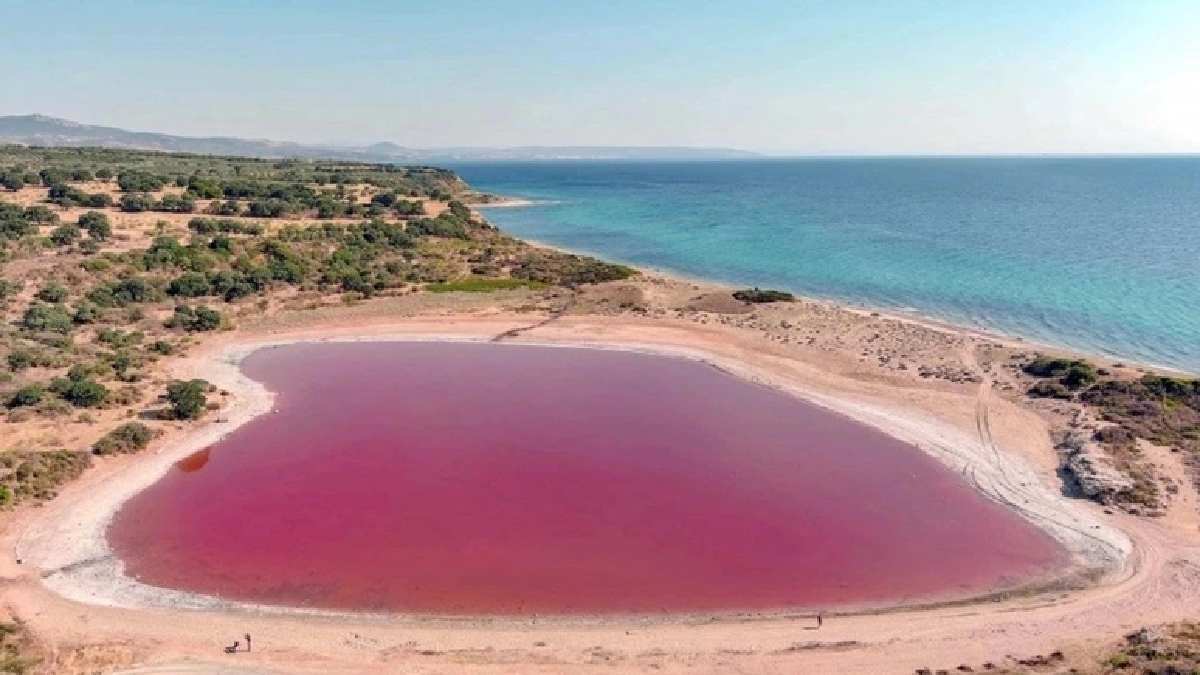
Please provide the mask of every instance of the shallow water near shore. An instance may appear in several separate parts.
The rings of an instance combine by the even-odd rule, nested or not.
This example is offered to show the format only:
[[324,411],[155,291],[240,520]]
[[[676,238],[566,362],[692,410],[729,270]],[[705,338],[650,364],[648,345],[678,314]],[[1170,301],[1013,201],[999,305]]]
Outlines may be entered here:
[[1110,158],[891,158],[692,162],[515,162],[452,165],[478,189],[537,200],[533,206],[487,210],[488,218],[515,235],[624,262],[725,282],[781,288],[811,296],[916,312],[940,320],[1126,359],[1200,372],[1200,265],[1200,157],[1118,157]]
[[464,614],[597,613],[756,609],[913,601],[975,595],[1048,573],[1066,561],[1052,539],[1006,509],[983,498],[938,463],[906,444],[826,410],[693,361],[611,350],[455,343],[293,344],[256,352],[243,363],[245,372],[278,393],[276,412],[255,419],[215,445],[190,456],[119,510],[108,532],[111,546],[132,577],[149,584],[262,603],[319,608]]

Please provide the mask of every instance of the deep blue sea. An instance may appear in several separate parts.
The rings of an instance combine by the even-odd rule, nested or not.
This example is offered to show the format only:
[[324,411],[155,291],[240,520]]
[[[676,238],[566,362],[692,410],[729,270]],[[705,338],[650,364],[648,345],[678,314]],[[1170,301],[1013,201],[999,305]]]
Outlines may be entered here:
[[816,159],[697,162],[508,162],[451,165],[478,189],[541,201],[530,207],[488,209],[488,217],[511,234],[615,260],[720,281],[785,289],[804,294],[916,314],[1092,352],[1200,372],[1200,158],[938,158]]

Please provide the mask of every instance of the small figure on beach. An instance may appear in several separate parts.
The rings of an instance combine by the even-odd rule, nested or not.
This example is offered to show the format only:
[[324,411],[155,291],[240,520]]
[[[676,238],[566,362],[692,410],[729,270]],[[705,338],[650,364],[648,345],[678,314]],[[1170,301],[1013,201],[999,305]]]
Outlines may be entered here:
[[252,652],[251,635],[247,632],[244,636],[246,642],[247,648],[247,652]]
[[818,612],[816,616],[817,622],[817,627],[818,629],[822,627],[823,623],[823,614],[822,612]]
[[235,641],[232,645],[224,647],[225,653],[231,654],[237,652],[240,646],[240,641]]

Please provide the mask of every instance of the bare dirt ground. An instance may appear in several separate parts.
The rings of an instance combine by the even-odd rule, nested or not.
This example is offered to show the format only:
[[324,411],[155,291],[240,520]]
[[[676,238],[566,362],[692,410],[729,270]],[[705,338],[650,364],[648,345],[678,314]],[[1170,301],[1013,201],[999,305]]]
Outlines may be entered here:
[[[3,525],[0,600],[38,638],[52,672],[102,672],[128,667],[144,672],[450,672],[512,673],[617,672],[911,673],[918,668],[1019,668],[1018,660],[1062,650],[1062,666],[1095,671],[1100,654],[1137,626],[1193,618],[1200,601],[1200,541],[1193,488],[1184,480],[1165,517],[1152,519],[1105,511],[1095,504],[1064,498],[1049,427],[1070,411],[1023,403],[1011,364],[1028,347],[994,338],[816,301],[750,307],[726,302],[718,288],[656,277],[570,292],[410,295],[351,306],[241,317],[239,330],[213,338],[174,365],[170,374],[203,376],[230,390],[233,400],[201,429],[170,433],[141,455],[99,460],[98,466],[44,507],[19,511]],[[252,344],[300,339],[373,338],[494,339],[646,349],[703,358],[735,374],[771,384],[890,431],[930,452],[984,491],[1055,534],[1090,571],[1088,580],[1068,579],[1047,589],[945,606],[848,614],[828,613],[819,630],[808,613],[669,617],[471,618],[336,616],[230,608],[182,609],[124,596],[69,600],[71,580],[59,563],[87,536],[71,539],[115,505],[104,495],[122,494],[198,441],[218,437],[270,396],[239,385],[227,357]],[[248,632],[254,636],[254,652],[225,655],[220,648]],[[1165,471],[1182,471],[1171,452],[1152,455]]]

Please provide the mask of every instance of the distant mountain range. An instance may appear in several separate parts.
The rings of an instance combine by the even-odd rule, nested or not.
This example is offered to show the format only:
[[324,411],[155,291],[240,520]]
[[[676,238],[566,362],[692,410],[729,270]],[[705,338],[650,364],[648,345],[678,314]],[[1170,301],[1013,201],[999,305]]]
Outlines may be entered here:
[[441,161],[524,160],[688,160],[752,158],[760,155],[736,149],[687,147],[655,147],[563,146],[408,148],[387,141],[364,146],[309,145],[300,143],[228,137],[196,137],[133,131],[118,128],[84,124],[37,114],[0,116],[0,144],[48,146],[93,146],[157,151],[272,158],[342,159],[362,161],[407,163]]

